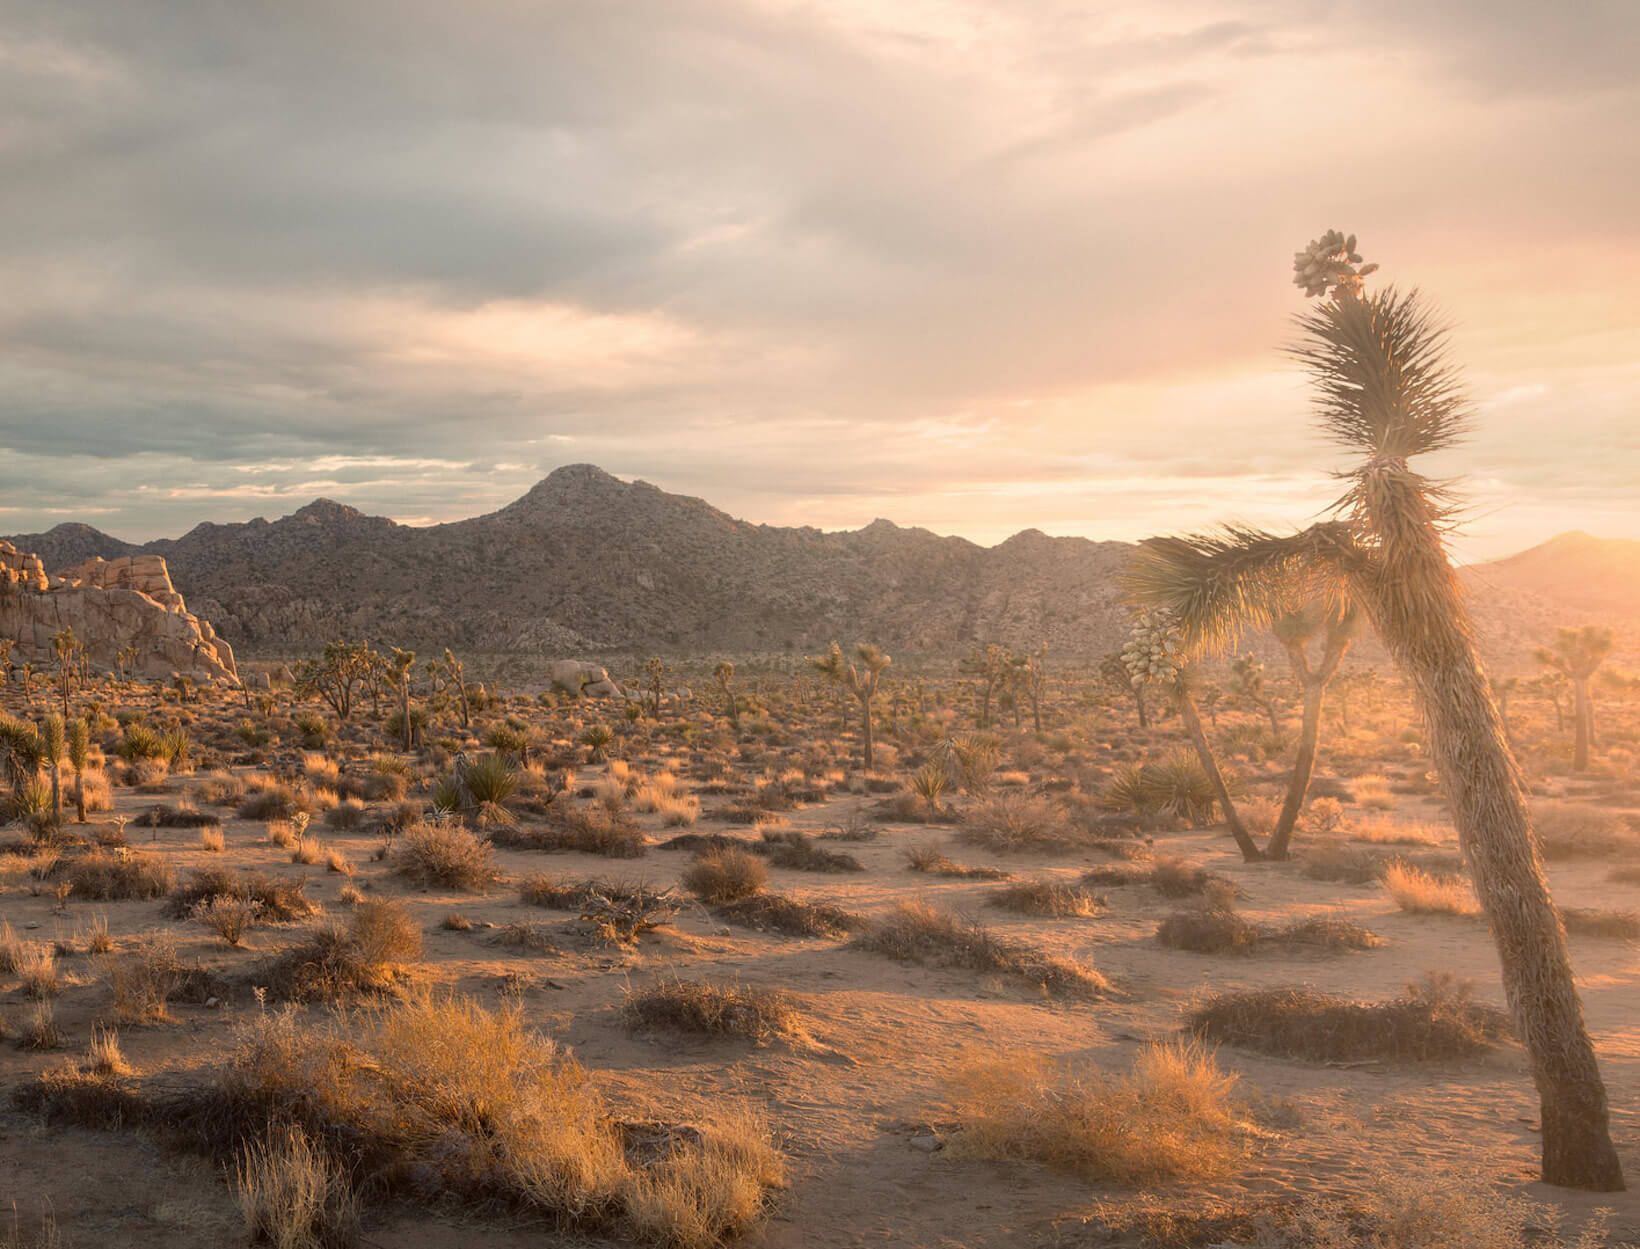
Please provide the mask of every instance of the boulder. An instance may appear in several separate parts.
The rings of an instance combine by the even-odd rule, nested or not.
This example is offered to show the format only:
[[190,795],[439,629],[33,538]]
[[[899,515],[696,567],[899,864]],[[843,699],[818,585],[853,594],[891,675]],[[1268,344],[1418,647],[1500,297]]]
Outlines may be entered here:
[[14,641],[13,662],[43,665],[53,662],[52,636],[70,628],[93,666],[110,671],[118,668],[117,655],[130,647],[137,653],[127,672],[138,677],[164,680],[176,673],[202,683],[239,683],[232,650],[207,622],[188,612],[181,595],[174,588],[163,556],[143,555],[106,561],[97,557],[48,578],[38,558],[0,540],[0,636]]
[[561,660],[550,663],[548,670],[549,677],[553,689],[577,696],[600,697],[620,697],[620,690],[611,680],[606,669],[600,665],[578,660]]

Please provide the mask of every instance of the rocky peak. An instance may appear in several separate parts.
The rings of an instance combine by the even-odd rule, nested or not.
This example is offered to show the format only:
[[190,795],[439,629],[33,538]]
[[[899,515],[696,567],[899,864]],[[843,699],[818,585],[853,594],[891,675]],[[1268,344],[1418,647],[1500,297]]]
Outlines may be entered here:
[[292,514],[290,519],[327,525],[340,524],[369,519],[366,514],[354,508],[324,497],[319,497]]

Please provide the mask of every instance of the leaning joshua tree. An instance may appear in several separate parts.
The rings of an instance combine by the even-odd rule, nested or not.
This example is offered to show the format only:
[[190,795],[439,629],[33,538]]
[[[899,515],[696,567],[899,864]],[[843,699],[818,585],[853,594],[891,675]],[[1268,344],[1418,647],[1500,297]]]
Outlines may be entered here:
[[1558,628],[1553,646],[1538,648],[1533,655],[1540,664],[1565,676],[1571,683],[1574,695],[1574,747],[1573,770],[1579,772],[1587,770],[1593,734],[1593,718],[1589,687],[1591,678],[1614,648],[1614,635],[1612,629],[1589,625],[1581,628]]
[[877,690],[881,673],[891,662],[891,658],[875,646],[863,643],[856,645],[854,661],[846,658],[838,644],[834,641],[825,656],[809,658],[809,664],[827,679],[849,690],[861,705],[863,736],[863,766],[869,773],[874,765],[874,739],[871,704]]
[[1179,612],[1195,621],[1199,640],[1225,640],[1250,621],[1268,622],[1295,577],[1310,578],[1317,596],[1331,591],[1358,604],[1412,685],[1461,843],[1500,958],[1504,989],[1540,1095],[1544,1181],[1597,1192],[1622,1190],[1624,1177],[1610,1138],[1607,1098],[1577,994],[1561,922],[1548,890],[1531,828],[1525,789],[1483,670],[1461,585],[1444,549],[1452,502],[1442,487],[1411,467],[1412,458],[1459,443],[1470,418],[1457,373],[1445,357],[1446,333],[1418,293],[1387,288],[1367,295],[1361,280],[1377,266],[1361,266],[1354,240],[1333,231],[1296,255],[1296,283],[1321,302],[1299,320],[1301,338],[1291,351],[1311,375],[1322,429],[1359,457],[1342,474],[1349,487],[1336,506],[1337,517],[1290,537],[1243,531],[1238,555]]

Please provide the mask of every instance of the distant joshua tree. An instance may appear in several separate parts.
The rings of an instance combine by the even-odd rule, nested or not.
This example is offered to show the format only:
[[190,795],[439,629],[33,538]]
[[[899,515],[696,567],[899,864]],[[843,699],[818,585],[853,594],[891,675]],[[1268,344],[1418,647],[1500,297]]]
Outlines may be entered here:
[[57,664],[57,680],[63,718],[68,718],[69,702],[73,680],[77,670],[77,661],[82,647],[71,628],[66,628],[52,636],[52,646]]
[[1106,655],[1100,663],[1099,674],[1107,682],[1122,689],[1135,700],[1139,729],[1149,729],[1149,718],[1145,695],[1145,684],[1134,684],[1120,650]]
[[1272,733],[1279,738],[1283,730],[1274,699],[1267,688],[1264,663],[1250,653],[1233,660],[1231,664],[1231,689],[1237,696],[1262,711],[1269,720]]
[[713,674],[724,694],[727,714],[732,725],[738,730],[739,726],[739,714],[737,697],[731,687],[735,676],[735,665],[727,660],[717,663]]
[[1573,770],[1580,772],[1588,769],[1590,747],[1594,736],[1590,680],[1613,649],[1615,640],[1612,629],[1593,626],[1559,629],[1551,646],[1537,648],[1533,655],[1539,663],[1570,680],[1574,697],[1574,745]]
[[882,672],[891,664],[891,657],[875,646],[863,643],[857,644],[852,661],[845,657],[838,643],[834,641],[825,656],[809,658],[809,664],[828,680],[843,687],[855,696],[861,707],[863,739],[863,764],[866,772],[874,768],[874,737],[872,717],[872,701],[877,692]]
[[411,706],[411,675],[416,658],[415,651],[394,647],[391,653],[387,675],[388,682],[399,696],[402,725],[402,749],[408,753],[414,745],[414,722]]
[[75,801],[77,823],[86,824],[86,808],[83,776],[89,762],[90,735],[87,721],[82,718],[77,718],[67,724],[66,746],[68,758],[75,774]]
[[980,728],[990,728],[993,696],[1007,680],[1014,660],[1005,647],[992,643],[977,647],[959,662],[959,672],[977,677],[981,694]]
[[1229,830],[1246,862],[1259,861],[1264,857],[1240,819],[1204,729],[1195,696],[1196,677],[1189,647],[1177,616],[1171,609],[1153,607],[1143,612],[1133,623],[1128,641],[1121,656],[1135,690],[1151,684],[1159,688],[1179,712],[1201,766],[1209,780]]

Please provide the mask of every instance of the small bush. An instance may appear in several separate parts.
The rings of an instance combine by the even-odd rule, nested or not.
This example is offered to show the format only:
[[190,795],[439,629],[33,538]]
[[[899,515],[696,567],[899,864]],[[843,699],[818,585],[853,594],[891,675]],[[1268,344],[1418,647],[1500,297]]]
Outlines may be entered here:
[[1571,934],[1625,940],[1640,940],[1640,915],[1633,911],[1606,909],[1562,908],[1561,917],[1566,930]]
[[1085,846],[1087,836],[1072,826],[1064,809],[1049,800],[1016,793],[1010,793],[981,801],[966,813],[957,835],[960,841],[999,852],[1060,852]]
[[172,918],[188,917],[203,902],[222,897],[256,902],[260,919],[266,922],[287,922],[316,913],[317,906],[305,896],[305,880],[233,872],[227,868],[198,868],[192,873],[188,884],[175,890],[167,900],[163,913]]
[[240,1155],[233,1176],[236,1197],[252,1243],[265,1243],[280,1249],[352,1249],[361,1231],[357,1199],[341,1169],[295,1125],[287,1125],[260,1142],[247,1145]]
[[438,886],[469,891],[483,889],[499,880],[491,845],[460,824],[448,822],[440,824],[423,823],[407,829],[398,840],[391,857],[394,871],[424,887]]
[[885,919],[854,939],[858,947],[906,963],[918,963],[1009,975],[1041,987],[1046,992],[1057,996],[1094,997],[1109,992],[1110,984],[1100,973],[1083,965],[1049,956],[1026,944],[1000,938],[980,924],[941,912],[919,901],[899,904]]
[[991,892],[986,899],[989,905],[1023,914],[1053,918],[1090,917],[1105,909],[1104,901],[1081,886],[1054,880],[1035,880],[1019,882]]
[[1392,862],[1385,869],[1382,882],[1384,888],[1403,911],[1419,914],[1445,914],[1459,916],[1474,916],[1479,914],[1479,906],[1467,882],[1460,879],[1437,876],[1405,863]]
[[703,852],[682,875],[681,882],[686,889],[708,904],[717,905],[733,902],[760,892],[767,885],[768,869],[760,858],[743,850],[733,849],[714,849]]
[[1225,907],[1197,906],[1175,912],[1164,919],[1157,929],[1157,940],[1163,947],[1198,953],[1246,952],[1258,945],[1263,934],[1258,926]]
[[623,859],[641,857],[647,850],[647,841],[641,829],[625,818],[611,813],[601,806],[582,807],[567,799],[561,798],[552,803],[548,811],[548,827],[500,827],[490,835],[494,843],[506,848],[578,852]]
[[672,979],[628,996],[622,1015],[631,1030],[662,1030],[721,1039],[744,1040],[760,1046],[774,1041],[806,1038],[797,1004],[785,993],[735,984],[716,984],[703,979]]
[[1532,824],[1542,855],[1551,861],[1583,857],[1640,857],[1640,839],[1615,813],[1597,808],[1566,802],[1546,802],[1533,805]]
[[936,847],[923,844],[904,851],[909,870],[946,877],[988,880],[1004,880],[1010,877],[1012,873],[1000,868],[964,865],[952,860]]
[[70,861],[67,868],[70,896],[99,901],[155,898],[164,895],[174,885],[174,870],[165,860],[156,855],[134,851],[98,849]]
[[1307,988],[1239,991],[1218,996],[1190,1015],[1190,1028],[1205,1039],[1278,1056],[1323,1061],[1355,1061],[1369,1059],[1416,1061],[1468,1057],[1487,1051],[1508,1031],[1508,1019],[1500,1010],[1475,1002],[1468,987],[1447,978],[1431,976],[1412,986],[1400,997],[1381,1003],[1365,1003]]
[[783,895],[762,892],[715,908],[712,914],[726,921],[759,930],[773,930],[790,936],[811,937],[840,937],[865,926],[863,918],[851,912],[826,904],[790,898]]
[[1148,1185],[1181,1179],[1208,1180],[1231,1174],[1249,1150],[1254,1134],[1233,1099],[1236,1077],[1221,1070],[1211,1053],[1194,1043],[1152,1044],[1139,1051],[1129,1072],[1116,1077],[1090,1066],[1057,1068],[1040,1059],[1016,1054],[968,1067],[954,1081],[952,1102],[960,1128],[946,1152],[956,1158],[1021,1159],[1039,1162],[1092,1182]]
[[280,1001],[332,1001],[362,993],[378,992],[391,988],[406,977],[406,963],[416,958],[421,948],[421,931],[400,904],[384,899],[366,899],[355,905],[347,929],[321,928],[305,942],[284,952],[267,966],[261,978]]
[[218,895],[196,904],[191,915],[194,921],[214,932],[230,947],[237,948],[256,920],[261,906],[252,899]]
[[783,869],[830,873],[859,872],[864,870],[863,865],[850,853],[826,850],[801,833],[766,833],[758,849],[765,853],[772,865]]

